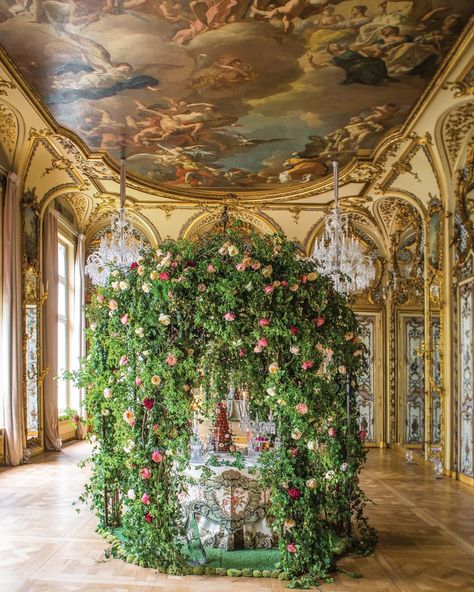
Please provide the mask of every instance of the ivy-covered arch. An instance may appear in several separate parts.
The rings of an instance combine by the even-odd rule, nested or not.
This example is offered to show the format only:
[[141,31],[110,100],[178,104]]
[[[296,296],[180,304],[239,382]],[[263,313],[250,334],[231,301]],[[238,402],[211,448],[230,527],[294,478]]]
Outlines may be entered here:
[[[327,278],[317,275],[313,261],[299,257],[294,246],[281,235],[243,237],[235,230],[212,238],[205,244],[182,241],[164,243],[159,250],[149,250],[128,270],[114,270],[107,284],[97,290],[89,311],[89,353],[76,380],[87,389],[86,405],[93,439],[92,476],[87,488],[102,528],[121,527],[120,553],[127,559],[171,573],[189,572],[183,529],[181,496],[185,493],[192,419],[197,406],[205,414],[226,395],[229,381],[249,387],[252,408],[275,416],[282,445],[261,455],[260,480],[270,490],[272,526],[279,538],[280,569],[291,579],[302,584],[313,582],[326,575],[334,565],[335,554],[343,552],[347,545],[367,546],[374,535],[363,514],[364,498],[357,477],[365,458],[362,433],[358,433],[354,394],[346,397],[363,356],[355,316]],[[196,395],[205,392],[204,401]]]

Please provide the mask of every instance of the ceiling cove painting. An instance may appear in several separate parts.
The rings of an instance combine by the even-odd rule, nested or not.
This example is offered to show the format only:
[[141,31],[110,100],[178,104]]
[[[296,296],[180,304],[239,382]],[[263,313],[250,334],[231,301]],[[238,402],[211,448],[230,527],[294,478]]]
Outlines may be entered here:
[[359,149],[372,149],[383,134],[404,120],[474,10],[472,0],[417,0],[411,1],[339,0],[0,0],[0,42],[61,124],[77,133],[93,149],[104,149],[117,158],[124,135],[127,143],[128,168],[152,181],[174,187],[274,189],[292,183],[311,182],[329,173],[329,159],[335,155],[344,163]]

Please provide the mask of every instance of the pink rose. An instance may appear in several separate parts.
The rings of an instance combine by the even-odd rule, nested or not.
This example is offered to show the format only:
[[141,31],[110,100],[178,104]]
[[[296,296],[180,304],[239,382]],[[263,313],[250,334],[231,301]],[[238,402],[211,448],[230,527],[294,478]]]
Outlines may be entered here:
[[122,316],[120,320],[123,325],[124,325],[128,324],[129,320],[129,315],[127,312],[126,314]]
[[127,356],[125,355],[124,355],[120,358],[119,363],[119,365],[122,366],[124,366],[128,364],[129,360]]
[[159,425],[157,424],[153,424],[152,428],[153,432],[157,433],[156,432],[158,431],[159,427]]
[[295,409],[298,414],[304,415],[308,413],[308,407],[306,403],[300,403],[296,405]]
[[170,279],[170,276],[168,272],[161,272],[159,275],[159,279],[165,281],[166,281]]
[[298,449],[294,447],[290,448],[289,451],[291,456],[296,457],[298,454]]
[[174,270],[175,269],[178,267],[178,263],[177,261],[173,261],[171,264],[171,266]]
[[243,358],[245,355],[245,350],[241,349],[239,351],[239,357]]
[[228,312],[224,315],[224,319],[227,321],[234,321],[236,317],[236,315],[232,312]]
[[211,273],[215,272],[215,268],[213,264],[209,264],[207,268],[207,270],[210,274]]
[[294,335],[297,335],[299,333],[299,329],[295,326],[291,326],[290,328],[290,332]]
[[264,286],[264,290],[265,294],[271,294],[274,290],[274,286],[271,284]]
[[268,342],[266,338],[265,337],[261,337],[258,342],[258,346],[262,347],[266,347],[268,346]]
[[365,430],[361,430],[358,435],[359,435],[360,440],[364,441],[365,440],[367,435]]
[[262,327],[267,326],[271,323],[270,322],[269,320],[265,318],[261,318],[259,321],[259,325]]
[[116,300],[110,299],[108,305],[109,309],[113,311],[117,310],[118,306],[118,304]]
[[305,360],[301,365],[301,367],[303,370],[307,370],[312,368],[314,364],[315,363],[311,360]]
[[137,268],[138,268],[138,264],[137,262],[133,262],[130,266],[130,269],[133,270]]
[[256,345],[258,346],[255,346],[253,350],[255,354],[256,353],[260,353],[264,350],[263,349],[260,345]]
[[301,282],[302,284],[306,284],[308,278],[306,274],[303,274],[301,277]]
[[321,316],[317,316],[314,320],[315,325],[318,327],[319,327],[325,324],[325,318]]
[[327,348],[326,351],[326,355],[330,360],[333,356],[333,352],[334,353],[332,349],[331,348]]
[[261,265],[261,263],[256,261],[257,262],[253,262],[251,266],[253,270],[257,270],[260,269]]
[[173,354],[169,354],[166,359],[166,363],[170,366],[175,366],[177,363],[177,357]]
[[158,450],[154,450],[152,453],[151,457],[152,461],[156,463],[160,463],[163,459],[163,454]]
[[281,286],[286,287],[284,288],[288,287],[289,284],[288,281],[284,280],[281,281]]
[[153,518],[151,514],[149,513],[148,512],[145,516],[145,520],[149,523],[152,523],[153,522]]
[[246,267],[244,263],[240,263],[236,265],[237,272],[238,271],[245,271]]
[[150,505],[150,498],[149,494],[145,493],[144,493],[141,498],[141,502],[146,505]]
[[335,437],[337,433],[337,432],[336,428],[332,427],[328,429],[328,435],[331,437]]
[[153,398],[148,398],[148,397],[143,399],[143,402],[142,402],[145,409],[149,410],[153,409],[155,403]]
[[290,553],[295,553],[297,552],[297,548],[295,544],[293,543],[289,543],[287,546],[287,551]]
[[301,491],[297,488],[289,488],[287,491],[288,494],[290,498],[294,500],[298,499],[301,495]]
[[147,467],[143,467],[145,468],[140,469],[139,474],[140,472],[140,476],[144,479],[149,479],[151,476],[151,469]]
[[142,382],[142,379],[141,378],[137,376],[135,379],[135,383],[137,387],[141,386]]
[[99,303],[102,304],[104,303],[105,299],[103,295],[99,293],[99,294],[96,295],[96,298]]

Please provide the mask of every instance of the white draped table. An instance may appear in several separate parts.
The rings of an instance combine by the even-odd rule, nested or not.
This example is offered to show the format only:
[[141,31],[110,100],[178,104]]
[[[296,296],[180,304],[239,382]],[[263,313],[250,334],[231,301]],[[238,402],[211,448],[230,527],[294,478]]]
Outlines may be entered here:
[[191,464],[187,472],[196,482],[190,486],[187,496],[183,501],[186,506],[189,527],[193,521],[197,526],[199,539],[204,547],[217,547],[229,550],[259,548],[269,548],[276,545],[276,541],[267,520],[269,501],[268,491],[261,488],[258,482],[258,475],[248,471],[254,465],[249,460],[243,470],[227,466],[209,467],[212,473],[211,477],[202,475],[202,466]]

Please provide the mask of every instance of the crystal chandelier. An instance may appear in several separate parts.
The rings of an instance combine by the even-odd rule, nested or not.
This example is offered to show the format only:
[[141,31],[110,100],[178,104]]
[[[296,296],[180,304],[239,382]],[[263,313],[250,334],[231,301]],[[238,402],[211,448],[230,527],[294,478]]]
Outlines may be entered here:
[[341,214],[339,208],[339,178],[338,161],[333,161],[334,183],[334,197],[335,205],[330,215],[326,218],[324,235],[316,240],[313,254],[313,258],[321,275],[329,276],[332,280],[336,290],[344,295],[351,295],[362,291],[369,287],[375,278],[375,269],[372,259],[363,253],[360,243],[353,237],[349,236],[349,220],[347,214]]
[[91,280],[94,285],[101,285],[105,284],[112,270],[116,268],[126,269],[138,258],[143,246],[142,240],[138,240],[134,234],[133,227],[126,219],[125,208],[126,186],[125,158],[123,153],[120,162],[120,207],[118,212],[114,214],[112,218],[110,232],[101,237],[99,248],[88,257],[85,269],[85,273],[90,276]]

